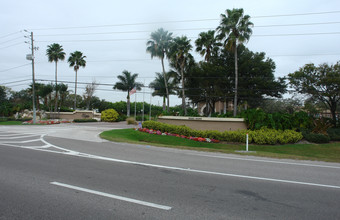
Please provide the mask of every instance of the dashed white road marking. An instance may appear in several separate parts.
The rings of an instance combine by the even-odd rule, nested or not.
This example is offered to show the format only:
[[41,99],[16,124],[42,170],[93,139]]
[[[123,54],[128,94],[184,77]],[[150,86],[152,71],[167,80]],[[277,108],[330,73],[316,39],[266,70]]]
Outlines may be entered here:
[[67,188],[76,190],[93,194],[106,197],[115,199],[132,203],[150,207],[156,208],[164,210],[171,210],[172,208],[173,207],[161,205],[144,201],[120,196],[106,193],[89,189],[71,185],[57,182],[50,182],[50,184],[51,184]]
[[[145,163],[118,159],[88,154],[75,151],[66,149],[52,144],[43,139],[45,135],[41,135],[39,140],[46,144],[43,146],[36,146],[34,147],[30,146],[10,145],[12,144],[0,143],[3,145],[22,148],[54,153],[74,156],[93,159],[110,161],[120,163],[138,165],[167,169],[181,171],[207,174],[224,176],[235,177],[239,178],[252,179],[266,181],[286,183],[293,184],[305,185],[310,186],[323,187],[336,189],[340,189],[340,186],[334,185],[321,184],[305,182],[296,181],[280,179],[269,178],[254,176],[241,175],[229,173],[225,173],[209,171],[186,168],[167,166],[155,164]],[[54,148],[60,151],[54,151],[50,149],[45,148]],[[335,167],[330,167],[333,168]]]

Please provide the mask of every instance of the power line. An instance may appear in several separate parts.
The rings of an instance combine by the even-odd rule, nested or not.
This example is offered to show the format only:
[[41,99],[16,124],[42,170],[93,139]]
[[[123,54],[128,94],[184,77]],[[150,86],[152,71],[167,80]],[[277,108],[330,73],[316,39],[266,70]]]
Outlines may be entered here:
[[2,70],[0,70],[0,72],[2,72],[11,71],[9,70],[20,68],[31,64],[28,64],[30,63],[26,64],[14,67],[8,69]]
[[4,44],[8,42],[14,41],[18,39],[22,39],[22,37],[18,37],[16,38],[2,42],[0,42],[0,44]]
[[[148,33],[151,31],[149,30],[144,30],[140,31],[127,31],[107,32],[102,32],[84,33],[80,33],[60,34],[49,34],[35,35],[40,37],[59,36],[80,36],[99,35],[103,35],[118,34],[122,34],[141,33]],[[290,24],[279,24],[254,26],[254,28],[278,27],[293,26],[300,26],[319,25],[339,24],[340,24],[340,22],[336,21],[337,22],[330,22],[314,23],[310,23]],[[207,27],[205,28],[193,28],[171,29],[168,31],[184,31],[199,30],[203,30],[216,29],[213,27]]]
[[[221,19],[210,18],[206,18],[208,19],[203,19],[183,20],[166,21],[160,22],[149,22],[133,23],[117,24],[99,25],[83,26],[63,27],[57,27],[41,28],[29,29],[34,31],[39,30],[48,30],[69,29],[75,29],[94,28],[113,27],[124,26],[128,26],[149,25],[156,24],[177,23],[195,22],[210,21],[218,21]],[[318,12],[304,13],[290,14],[272,15],[254,16],[250,18],[259,18],[278,17],[299,16],[317,15],[328,14],[333,14],[340,13],[340,11],[328,11],[324,12]]]
[[[146,41],[149,39],[145,38],[124,38],[120,39],[96,39],[80,40],[82,39],[76,40],[40,40],[35,42],[56,42],[54,41],[63,42],[106,42],[125,41]],[[281,34],[274,34],[256,35],[252,35],[252,37],[276,37],[295,36],[306,36],[311,35],[309,36],[316,35],[336,35],[340,34],[340,32],[323,32],[325,33],[319,32],[321,33],[301,33]],[[198,37],[189,37],[187,38],[194,39],[198,39]]]
[[3,38],[16,34],[21,32],[22,31],[17,31],[6,35],[0,36],[0,39]]
[[2,47],[1,46],[0,50],[3,49],[7,48],[21,44],[23,44],[23,42],[18,42],[20,43],[13,44],[8,46]]
[[15,83],[20,82],[28,81],[32,79],[24,79],[26,80],[21,80],[9,82],[3,83],[0,85],[6,85]]

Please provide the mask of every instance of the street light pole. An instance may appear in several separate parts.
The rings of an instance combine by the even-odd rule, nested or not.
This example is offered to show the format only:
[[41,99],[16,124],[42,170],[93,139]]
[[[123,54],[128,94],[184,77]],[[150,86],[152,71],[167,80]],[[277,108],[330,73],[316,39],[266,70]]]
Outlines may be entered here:
[[[31,32],[30,35],[30,37],[26,37],[31,39],[31,54],[28,54],[26,57],[27,60],[31,60],[32,62],[32,90],[33,112],[33,124],[37,123],[36,122],[36,114],[35,97],[35,82],[34,65],[34,50],[39,49],[34,47],[33,32]],[[29,31],[24,30],[27,32]]]
[[31,32],[31,44],[32,60],[32,81],[33,83],[32,87],[33,91],[33,124],[37,123],[36,122],[36,116],[35,99],[35,82],[34,61],[34,49],[35,49],[34,47],[33,32]]

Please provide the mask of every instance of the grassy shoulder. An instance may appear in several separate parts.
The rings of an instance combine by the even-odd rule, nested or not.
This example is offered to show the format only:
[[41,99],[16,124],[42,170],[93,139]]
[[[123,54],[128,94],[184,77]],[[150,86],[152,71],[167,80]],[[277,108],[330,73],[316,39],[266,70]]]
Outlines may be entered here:
[[0,125],[22,125],[22,121],[0,121]]
[[[120,130],[115,130],[105,131],[100,134],[101,138],[112,141],[139,144],[158,146],[165,147],[194,150],[203,151],[218,152],[238,154],[245,154],[236,151],[240,151],[245,150],[245,144],[203,143],[171,136],[166,136],[149,134],[131,129],[122,129]],[[300,144],[278,145],[249,145],[249,150],[255,152],[247,154],[257,156],[292,159],[313,160],[332,162],[340,162],[340,143],[320,144]]]

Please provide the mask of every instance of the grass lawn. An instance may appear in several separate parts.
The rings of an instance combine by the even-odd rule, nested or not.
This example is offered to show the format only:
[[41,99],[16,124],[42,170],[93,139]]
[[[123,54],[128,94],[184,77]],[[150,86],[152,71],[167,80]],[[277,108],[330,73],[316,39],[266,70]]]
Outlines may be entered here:
[[22,121],[0,121],[0,125],[22,125]]
[[318,144],[301,144],[279,145],[249,145],[249,151],[257,151],[252,153],[240,153],[236,151],[245,150],[245,144],[241,144],[203,143],[171,136],[166,136],[150,134],[133,130],[134,129],[122,129],[120,130],[115,130],[105,131],[100,134],[100,137],[111,141],[133,143],[148,145],[194,150],[216,152],[239,154],[246,154],[250,155],[268,157],[293,159],[314,160],[332,162],[340,162],[340,143]]

